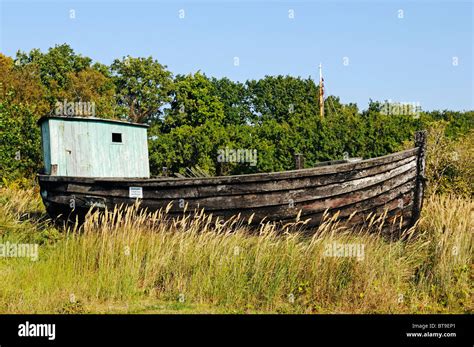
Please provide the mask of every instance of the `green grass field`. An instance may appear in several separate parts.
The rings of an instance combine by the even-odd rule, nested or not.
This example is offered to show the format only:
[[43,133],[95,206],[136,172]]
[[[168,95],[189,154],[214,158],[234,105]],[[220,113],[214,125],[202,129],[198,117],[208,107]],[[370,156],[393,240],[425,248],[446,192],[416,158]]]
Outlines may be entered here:
[[[201,214],[171,222],[165,222],[166,211],[150,214],[139,212],[134,208],[90,217],[79,231],[74,227],[60,231],[48,220],[36,190],[1,188],[0,193],[0,243],[39,243],[38,261],[27,258],[0,257],[0,313],[438,313],[467,313],[473,311],[473,201],[446,195],[434,195],[426,199],[422,219],[415,229],[407,231],[405,240],[389,241],[376,232],[362,231],[356,235],[347,230],[331,217],[310,236],[300,233],[300,223],[289,225],[283,230],[269,224],[262,225],[258,233],[249,233],[247,222],[234,220],[226,223],[211,224],[208,216]],[[328,254],[327,249],[333,246],[359,246],[359,254]],[[374,221],[375,230],[381,221]]]

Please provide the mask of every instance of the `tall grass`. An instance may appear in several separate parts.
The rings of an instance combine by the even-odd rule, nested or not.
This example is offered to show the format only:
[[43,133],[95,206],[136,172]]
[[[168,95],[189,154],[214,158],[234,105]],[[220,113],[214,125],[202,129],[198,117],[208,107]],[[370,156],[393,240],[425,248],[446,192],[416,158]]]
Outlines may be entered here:
[[[335,219],[328,216],[322,226],[309,235],[300,232],[301,222],[288,225],[283,229],[264,222],[257,231],[250,232],[246,221],[234,219],[225,223],[213,221],[201,211],[191,216],[169,221],[165,210],[149,213],[139,210],[134,206],[89,216],[82,227],[74,226],[60,233],[49,222],[37,217],[41,210],[41,205],[34,191],[13,191],[5,188],[0,191],[0,242],[34,242],[40,244],[39,260],[35,262],[24,258],[0,258],[0,313],[87,312],[222,312],[232,313],[255,312],[304,313],[335,312],[357,313],[376,312],[472,312],[472,254],[473,202],[452,196],[434,196],[426,201],[422,219],[418,227],[407,231],[404,240],[388,241],[378,233],[369,233],[366,229],[356,233],[346,230]],[[330,245],[354,245],[363,248],[363,257],[347,256],[332,256],[326,251]]]

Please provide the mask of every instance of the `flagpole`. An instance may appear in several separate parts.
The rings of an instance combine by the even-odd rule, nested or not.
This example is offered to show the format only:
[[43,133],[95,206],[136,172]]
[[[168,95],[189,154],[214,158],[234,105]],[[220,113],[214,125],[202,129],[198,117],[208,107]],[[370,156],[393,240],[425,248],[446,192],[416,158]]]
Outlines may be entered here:
[[320,77],[319,86],[319,98],[320,110],[320,114],[321,118],[324,118],[324,80],[322,74],[322,65],[320,62],[319,67],[319,73]]
[[321,116],[321,118],[324,118],[324,87],[323,68],[323,64],[319,63],[319,113]]

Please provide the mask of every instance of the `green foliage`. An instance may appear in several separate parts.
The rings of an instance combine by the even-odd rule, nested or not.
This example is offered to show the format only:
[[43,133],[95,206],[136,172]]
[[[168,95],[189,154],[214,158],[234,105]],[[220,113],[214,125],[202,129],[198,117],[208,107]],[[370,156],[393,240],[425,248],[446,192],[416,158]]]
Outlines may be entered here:
[[117,59],[112,63],[111,67],[115,84],[117,88],[117,105],[122,108],[125,115],[133,122],[146,122],[155,119],[161,115],[164,104],[170,101],[169,93],[171,89],[172,83],[171,73],[162,65],[151,57],[145,58],[135,58],[128,56],[121,60]]
[[9,104],[0,102],[0,180],[9,179],[17,179],[23,177],[30,177],[39,171],[41,167],[41,142],[40,131],[36,123],[37,117],[27,108],[21,105]]
[[[47,90],[46,99],[50,106],[50,110],[53,111],[54,104],[61,99],[61,95],[66,90],[71,88],[71,75],[79,72],[87,68],[91,67],[92,59],[75,53],[73,49],[68,44],[61,44],[49,49],[47,53],[43,53],[38,49],[34,49],[27,53],[18,51],[16,56],[15,63],[16,67],[23,69],[30,67],[37,70],[39,76],[42,84]],[[94,101],[92,100],[82,100],[85,101]]]
[[472,198],[474,195],[474,130],[461,136],[457,141],[444,135],[448,130],[448,123],[444,121],[438,121],[430,126],[428,134],[428,153],[431,154],[427,158],[426,174],[428,179],[428,190],[430,194],[441,193],[453,193],[459,196],[463,196]]
[[76,54],[72,48],[66,44],[61,44],[49,49],[47,53],[43,54],[39,49],[34,49],[27,54],[23,52],[19,51],[15,62],[16,65],[23,66],[30,64],[37,64],[39,68],[40,76],[43,84],[49,88],[53,88],[53,86],[65,87],[68,81],[67,73],[76,72],[83,70],[91,65],[92,60],[93,59]]
[[443,111],[436,111],[425,113],[424,115],[428,122],[433,122],[444,121],[446,125],[445,130],[445,135],[451,138],[456,138],[463,135],[467,134],[470,130],[474,128],[474,111],[459,112],[453,111],[445,110]]
[[[382,115],[378,103],[373,103],[367,112],[359,113],[355,104],[342,105],[337,97],[329,96],[326,101],[327,113],[323,120],[318,113],[317,94],[317,88],[312,81],[287,76],[267,77],[259,81],[248,81],[245,85],[225,79],[209,79],[199,73],[193,75],[177,77],[172,105],[162,125],[154,127],[152,133],[154,140],[150,143],[152,168],[153,174],[159,174],[163,165],[174,171],[181,172],[191,165],[204,165],[211,173],[232,174],[289,170],[294,168],[294,155],[300,153],[304,155],[308,167],[322,161],[340,159],[345,155],[368,158],[383,155],[400,150],[404,141],[413,139],[414,132],[424,126],[422,120],[406,115]],[[217,163],[217,150],[225,148],[257,150],[258,160],[256,167],[246,163]],[[221,135],[212,137],[201,135],[213,133]]]
[[227,78],[218,79],[213,77],[211,81],[214,87],[215,94],[223,105],[224,111],[224,118],[221,122],[225,125],[237,125],[248,124],[252,122],[254,118],[249,106],[250,98],[250,94],[248,89],[243,83],[231,81]]
[[318,114],[319,110],[318,94],[319,94],[318,88],[311,79],[304,79],[287,76],[267,76],[259,81],[251,80],[246,83],[250,97],[251,108],[260,121],[264,121],[268,119],[274,119],[278,122],[287,121],[292,114],[311,115]]
[[82,101],[95,103],[96,116],[110,118],[115,116],[115,86],[110,76],[109,67],[99,63],[92,63],[92,59],[75,53],[69,45],[64,44],[50,48],[46,54],[35,48],[28,53],[19,51],[11,68],[5,59],[0,59],[0,74],[2,81],[8,89],[9,94],[3,95],[2,99],[13,103],[26,105],[38,117],[49,114],[54,114],[56,107],[56,102],[62,102],[66,100],[70,102]]
[[58,99],[70,102],[83,101],[93,101],[95,106],[95,114],[103,118],[113,118],[115,115],[115,110],[116,106],[115,101],[115,86],[111,78],[108,77],[94,68],[87,68],[78,72],[68,74],[68,83],[65,89],[58,93]]
[[171,107],[168,111],[164,123],[164,130],[169,131],[170,129],[182,126],[188,126],[197,127],[202,125],[209,121],[214,122],[221,123],[224,117],[224,111],[222,103],[216,94],[214,86],[205,75],[198,72],[193,75],[186,75],[188,76],[179,75],[175,78],[174,89],[172,95]]
[[[191,167],[198,166],[212,174],[215,174],[215,164],[213,159],[217,157],[217,148],[219,144],[225,137],[225,131],[223,127],[211,121],[207,121],[202,125],[194,127],[186,125],[172,129],[169,133],[165,133],[158,135],[158,140],[150,140],[150,167],[153,173],[161,173],[163,167],[167,167],[172,172],[177,172],[184,173],[187,167]],[[151,128],[151,134],[155,132],[157,128]]]

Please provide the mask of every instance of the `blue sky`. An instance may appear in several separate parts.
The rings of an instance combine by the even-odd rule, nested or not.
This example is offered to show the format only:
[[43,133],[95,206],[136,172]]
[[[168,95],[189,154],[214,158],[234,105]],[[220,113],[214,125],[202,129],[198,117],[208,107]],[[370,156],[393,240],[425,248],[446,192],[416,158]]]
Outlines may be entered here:
[[[174,74],[194,72],[200,70],[208,75],[242,81],[278,74],[317,78],[319,62],[323,64],[327,92],[339,96],[344,103],[355,102],[362,109],[366,109],[369,99],[382,101],[388,99],[397,102],[419,102],[424,110],[441,109],[465,110],[474,109],[473,70],[473,1],[281,1],[103,1],[1,1],[0,52],[14,57],[17,50],[28,51],[34,47],[45,51],[56,44],[69,43],[77,52],[107,64],[123,56],[152,56],[168,67]],[[234,66],[234,57],[238,57],[240,65]],[[71,9],[75,11],[75,18],[70,18]],[[180,18],[180,10],[184,10],[184,18]],[[294,19],[290,18],[290,10],[294,11]]]

